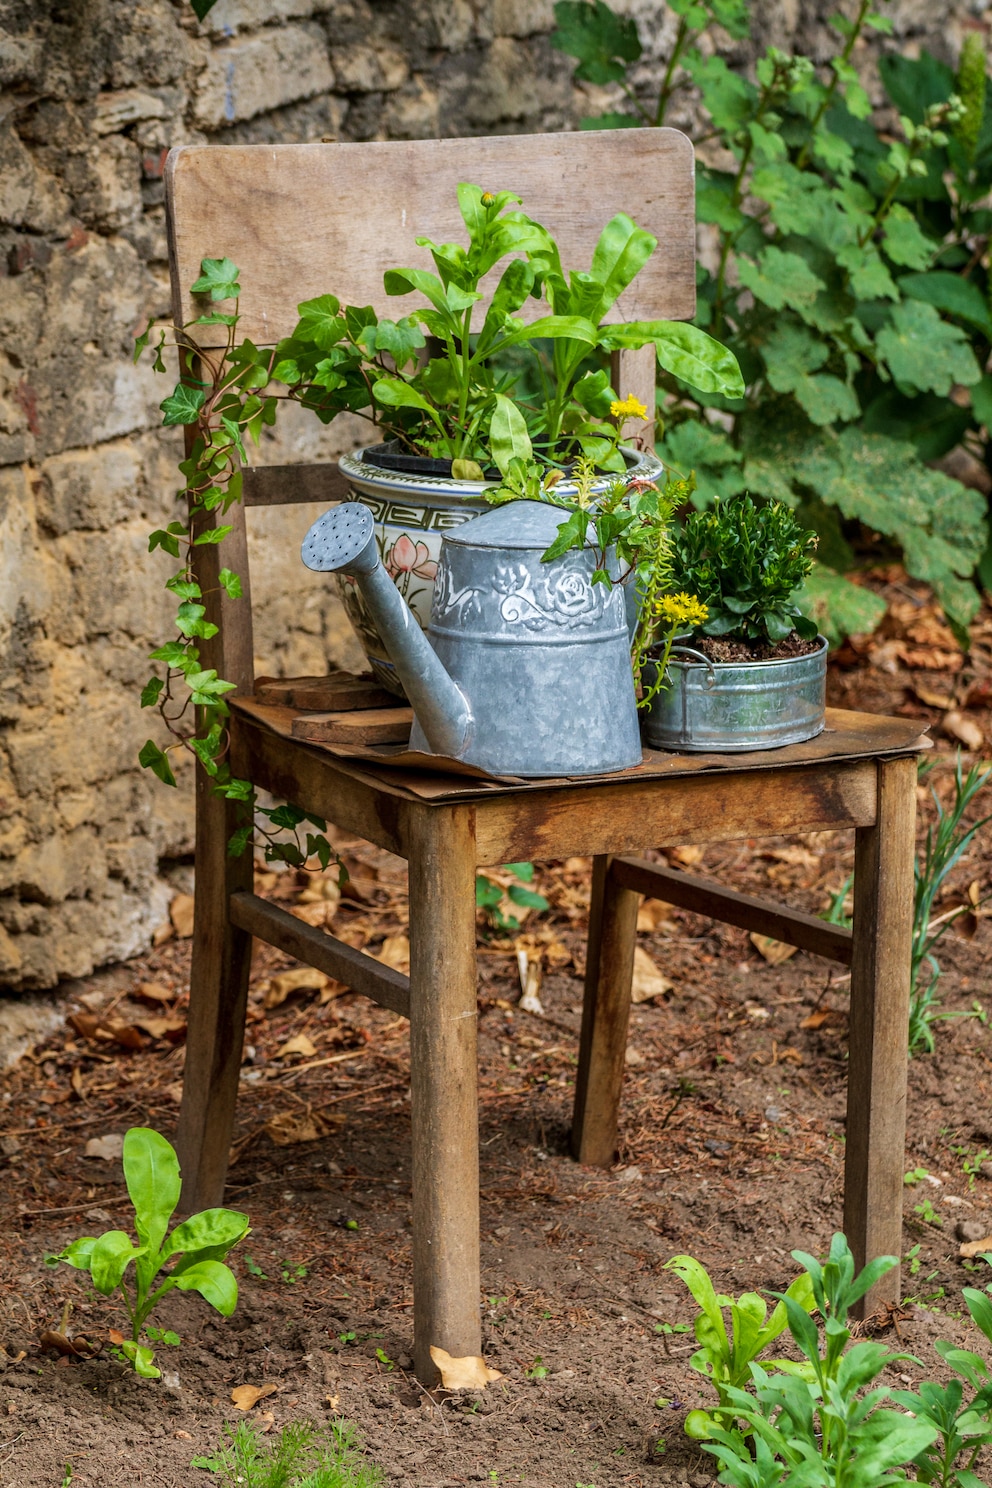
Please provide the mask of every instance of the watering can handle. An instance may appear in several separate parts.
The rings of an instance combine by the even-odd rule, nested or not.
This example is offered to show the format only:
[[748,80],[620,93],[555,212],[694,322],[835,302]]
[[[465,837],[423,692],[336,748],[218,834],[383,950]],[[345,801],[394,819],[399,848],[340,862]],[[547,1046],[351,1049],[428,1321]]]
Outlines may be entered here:
[[709,689],[716,685],[716,675],[715,668],[711,660],[703,653],[687,645],[676,643],[672,645],[671,654],[685,655],[707,666],[708,674],[705,686]]

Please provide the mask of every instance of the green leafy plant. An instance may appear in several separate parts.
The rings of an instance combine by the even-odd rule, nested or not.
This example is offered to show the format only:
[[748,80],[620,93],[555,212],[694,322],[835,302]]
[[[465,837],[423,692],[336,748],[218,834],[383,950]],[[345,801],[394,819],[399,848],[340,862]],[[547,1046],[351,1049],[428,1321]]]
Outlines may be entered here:
[[[781,1298],[769,1316],[766,1300],[756,1293],[744,1293],[735,1301],[729,1296],[717,1294],[703,1265],[688,1255],[677,1255],[665,1265],[683,1280],[700,1310],[694,1322],[694,1332],[700,1347],[691,1357],[690,1366],[708,1379],[717,1393],[718,1405],[712,1410],[689,1411],[685,1421],[686,1434],[700,1441],[711,1437],[716,1429],[729,1428],[734,1415],[731,1392],[749,1382],[751,1365],[788,1326],[786,1300]],[[800,1310],[813,1306],[814,1293],[810,1276],[800,1275],[784,1296]],[[797,1368],[791,1360],[777,1359],[772,1367],[785,1370]],[[729,1326],[723,1315],[729,1309]]]
[[[458,185],[458,203],[468,236],[468,246],[417,238],[417,245],[428,248],[437,273],[418,268],[393,268],[384,275],[384,289],[392,297],[415,293],[428,303],[399,321],[379,320],[372,308],[343,308],[331,294],[300,305],[301,320],[291,336],[277,346],[269,371],[325,423],[344,409],[368,418],[411,451],[456,461],[455,476],[481,478],[484,466],[495,466],[505,475],[512,459],[530,461],[536,452],[551,467],[581,452],[601,470],[624,471],[616,424],[609,423],[610,405],[618,400],[605,371],[588,365],[590,359],[621,349],[654,344],[659,366],[702,391],[729,396],[744,390],[736,360],[708,334],[679,322],[657,321],[605,325],[604,318],[653,253],[658,240],[619,213],[602,229],[588,270],[567,272],[551,232],[519,210],[521,198],[508,191],[493,194],[467,182]],[[518,355],[505,371],[506,354],[519,348],[530,365],[541,394],[521,397],[515,385],[524,372]],[[487,278],[506,260],[481,325],[472,321]],[[525,325],[518,315],[528,298],[544,299],[550,312]]]
[[[982,1480],[972,1471],[982,1447],[992,1446],[992,1371],[987,1361],[975,1352],[958,1348],[945,1341],[937,1341],[935,1349],[946,1365],[957,1377],[942,1387],[931,1381],[922,1382],[918,1392],[898,1391],[893,1393],[893,1401],[936,1430],[936,1437],[914,1457],[916,1481],[944,1488],[982,1488]],[[962,1295],[972,1320],[987,1340],[992,1344],[992,1306],[987,1289],[965,1288]],[[966,1400],[964,1390],[966,1385],[974,1392]],[[991,1259],[987,1254],[982,1259],[988,1263]]]
[[[972,844],[977,833],[992,817],[987,815],[969,825],[965,819],[974,800],[992,779],[992,769],[975,764],[964,774],[961,754],[959,750],[955,762],[952,802],[946,809],[936,791],[931,787],[937,820],[929,825],[922,852],[915,863],[914,916],[909,1040],[911,1052],[934,1051],[933,1024],[940,1019],[963,1014],[941,1012],[935,993],[941,970],[933,948],[954,922],[975,907],[968,901],[954,905],[943,913],[934,913],[948,877]],[[930,767],[923,766],[920,773],[924,778]]]
[[550,1371],[543,1363],[541,1355],[537,1355],[531,1364],[524,1369],[524,1375],[528,1380],[539,1381],[547,1377]]
[[[991,469],[992,377],[984,371],[992,344],[989,189],[992,184],[992,122],[982,36],[967,38],[957,74],[930,55],[881,57],[878,82],[900,118],[897,131],[871,123],[871,103],[853,62],[867,32],[889,32],[891,20],[867,0],[829,21],[838,34],[836,54],[821,66],[770,46],[750,76],[727,65],[711,29],[747,36],[750,7],[742,0],[668,0],[679,22],[662,83],[652,98],[633,84],[631,69],[641,52],[635,23],[618,17],[603,0],[558,0],[556,46],[578,59],[577,78],[622,88],[622,109],[583,123],[595,128],[665,123],[672,100],[685,88],[697,89],[703,109],[698,140],[709,146],[697,166],[697,212],[713,237],[713,254],[700,269],[698,321],[737,352],[748,388],[740,400],[691,390],[663,372],[665,431],[660,452],[677,471],[696,471],[698,505],[742,492],[792,505],[820,537],[819,560],[809,583],[809,604],[827,634],[874,628],[885,609],[881,599],[844,577],[859,564],[868,538],[900,549],[909,573],[931,583],[959,635],[978,607],[973,575],[987,547],[984,497],[931,465],[959,445]],[[981,568],[986,584],[992,577],[992,557]]]
[[845,1236],[836,1234],[824,1264],[800,1251],[793,1252],[812,1288],[814,1304],[822,1322],[822,1336],[808,1309],[787,1293],[781,1297],[793,1339],[804,1358],[806,1368],[790,1374],[771,1374],[757,1362],[750,1366],[752,1393],[738,1385],[726,1386],[728,1410],[745,1430],[729,1430],[721,1421],[702,1445],[721,1462],[721,1482],[737,1488],[764,1488],[791,1483],[827,1488],[875,1488],[909,1481],[898,1469],[934,1442],[938,1431],[929,1422],[883,1406],[891,1391],[885,1388],[868,1389],[887,1365],[908,1356],[891,1353],[885,1346],[871,1340],[850,1344],[849,1311],[898,1260],[894,1257],[879,1257],[857,1274]]
[[[119,1346],[139,1375],[155,1379],[161,1373],[153,1364],[154,1351],[141,1341],[145,1323],[163,1297],[173,1289],[197,1292],[224,1316],[232,1315],[238,1300],[237,1281],[224,1259],[233,1247],[250,1232],[247,1215],[218,1207],[191,1216],[169,1232],[169,1223],[180,1199],[180,1171],[175,1151],[165,1138],[152,1129],[136,1127],[126,1133],[122,1150],[125,1182],[134,1209],[137,1244],[124,1230],[111,1230],[98,1237],[80,1237],[51,1259],[88,1272],[97,1291],[106,1297],[120,1291],[131,1326],[131,1336]],[[146,1336],[170,1344],[179,1342],[177,1335],[149,1329]],[[133,1264],[134,1269],[129,1289],[126,1275]]]
[[669,581],[675,589],[689,592],[707,609],[707,617],[697,628],[699,633],[773,645],[796,631],[804,640],[816,638],[817,624],[801,613],[799,605],[804,583],[810,572],[817,540],[814,533],[803,529],[794,512],[779,501],[758,505],[747,494],[715,499],[709,510],[691,512],[673,534]]
[[534,865],[526,862],[503,865],[503,871],[513,875],[518,881],[503,885],[482,873],[476,876],[476,906],[484,912],[488,928],[500,932],[512,932],[520,929],[520,921],[513,915],[507,912],[506,900],[525,909],[546,910],[549,906],[547,898],[528,886],[534,879]]
[[376,1488],[384,1481],[380,1470],[362,1456],[353,1427],[344,1421],[335,1421],[324,1431],[311,1422],[290,1423],[271,1439],[265,1437],[246,1422],[224,1427],[227,1440],[215,1454],[193,1458],[191,1465],[217,1475],[223,1482],[248,1488]]
[[[248,445],[275,423],[279,401],[297,401],[326,423],[342,412],[357,414],[409,451],[450,458],[454,477],[480,479],[493,466],[523,496],[580,456],[601,472],[625,471],[619,444],[625,415],[600,361],[614,351],[652,344],[660,367],[702,393],[734,397],[744,392],[737,360],[706,332],[680,322],[603,323],[617,299],[654,252],[657,240],[621,213],[606,223],[587,271],[566,272],[552,234],[519,210],[520,198],[462,182],[457,196],[469,244],[416,242],[429,249],[436,271],[396,267],[383,276],[390,296],[416,295],[424,302],[400,320],[380,319],[372,307],[345,306],[331,293],[302,302],[294,333],[272,348],[239,338],[239,269],[229,258],[205,258],[191,292],[201,298],[202,314],[171,331],[180,359],[180,381],[161,404],[164,424],[186,429],[186,456],[180,464],[186,513],[150,535],[149,544],[181,563],[165,584],[177,599],[176,634],[150,654],[158,668],[142,689],[141,705],[156,710],[173,740],[165,749],[149,738],[138,759],[168,785],[176,784],[170,753],[182,749],[195,755],[217,793],[240,804],[242,819],[228,846],[233,856],[243,853],[257,829],[265,840],[265,857],[302,867],[315,858],[323,870],[337,857],[326,836],[326,823],[290,804],[264,807],[248,782],[233,776],[228,760],[227,695],[235,685],[204,664],[201,648],[218,633],[207,606],[242,597],[241,577],[220,563],[216,549],[233,528],[221,519],[240,498]],[[600,518],[620,539],[638,528],[640,552],[654,494],[625,509],[619,492]],[[150,349],[155,369],[164,373],[167,333],[149,324],[136,341],[135,360]],[[481,325],[472,322],[485,282],[501,269]],[[544,299],[548,312],[526,325],[518,313],[529,298]],[[536,390],[533,397],[516,390],[520,377]]]

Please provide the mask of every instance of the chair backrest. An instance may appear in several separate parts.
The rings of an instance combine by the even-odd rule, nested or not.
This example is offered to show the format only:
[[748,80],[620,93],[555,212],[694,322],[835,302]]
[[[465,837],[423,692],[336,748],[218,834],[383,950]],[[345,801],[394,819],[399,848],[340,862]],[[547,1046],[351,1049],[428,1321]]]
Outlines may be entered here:
[[[239,332],[264,346],[292,332],[301,300],[331,291],[345,304],[372,304],[380,314],[408,313],[413,300],[386,297],[382,282],[386,268],[403,265],[432,267],[427,250],[414,245],[419,234],[438,241],[465,240],[456,200],[456,184],[467,180],[494,190],[510,189],[523,198],[523,210],[549,228],[560,244],[565,267],[588,266],[601,228],[619,210],[658,237],[658,249],[613,309],[612,320],[690,319],[695,309],[693,152],[689,139],[675,129],[644,129],[425,141],[175,148],[166,165],[166,207],[174,315],[179,325],[198,315],[188,288],[199,275],[201,258],[227,256],[240,267],[242,288]],[[291,466],[246,471],[245,506],[332,499],[340,493],[327,466]],[[212,607],[221,633],[209,647],[209,664],[247,691],[252,681],[250,613],[244,601],[228,602],[221,596]],[[620,352],[613,370],[614,387],[653,406],[654,353]],[[236,527],[225,541],[226,561],[242,575],[243,589],[249,594],[243,510],[235,506],[223,519]],[[199,549],[208,564],[217,548]]]

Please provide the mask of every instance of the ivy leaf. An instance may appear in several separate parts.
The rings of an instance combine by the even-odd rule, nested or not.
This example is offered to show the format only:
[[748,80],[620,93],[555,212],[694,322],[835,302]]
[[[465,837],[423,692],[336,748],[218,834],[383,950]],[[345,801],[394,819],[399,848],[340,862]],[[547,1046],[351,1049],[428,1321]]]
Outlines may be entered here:
[[602,0],[560,0],[553,8],[558,29],[551,36],[551,45],[564,53],[579,60],[574,76],[578,80],[600,85],[625,80],[627,64],[639,60],[642,51],[635,20],[619,16]]
[[293,333],[293,339],[311,343],[321,350],[329,350],[341,341],[346,330],[346,322],[340,314],[340,302],[333,294],[326,294],[301,303],[297,307],[300,320]]
[[154,318],[150,318],[148,322],[145,330],[135,338],[135,347],[133,355],[133,362],[136,364],[139,360],[142,353],[148,344],[152,328],[154,325]]
[[196,657],[196,648],[189,647],[178,642],[171,641],[149,653],[150,659],[165,662],[170,668],[179,669],[191,654]]
[[191,324],[198,325],[217,325],[234,326],[237,322],[238,316],[231,314],[226,314],[219,312],[211,312],[195,319]]
[[404,317],[399,321],[383,320],[374,325],[365,327],[357,339],[370,355],[385,352],[392,356],[398,369],[402,369],[426,343],[422,330],[414,317]]
[[954,384],[970,385],[978,382],[982,374],[966,336],[960,328],[942,320],[934,305],[918,300],[908,300],[892,308],[889,324],[881,329],[876,338],[877,349],[897,382],[920,391],[932,391],[946,397]]
[[189,425],[195,423],[205,401],[205,393],[203,388],[193,387],[181,382],[174,390],[160,405],[164,426]]
[[139,764],[144,768],[150,768],[156,776],[166,784],[176,786],[176,781],[166,755],[150,738],[142,747],[138,756]]
[[233,530],[232,524],[204,529],[194,540],[194,545],[217,545]]
[[188,674],[186,679],[194,703],[209,706],[225,693],[235,689],[236,684],[218,678],[215,668]]
[[218,575],[218,582],[230,598],[241,598],[243,592],[240,577],[228,568],[222,568]]
[[205,639],[210,638],[217,633],[217,626],[202,619],[206,612],[204,605],[190,602],[183,602],[178,608],[176,616],[176,626],[180,633],[188,637],[199,636]]
[[770,246],[759,252],[755,264],[742,256],[738,261],[738,273],[741,284],[772,309],[780,310],[787,307],[798,308],[810,306],[825,286],[798,254]]
[[236,265],[228,258],[218,259],[204,258],[201,262],[201,275],[191,287],[192,294],[209,294],[212,301],[221,301],[239,296],[241,289],[238,279],[239,271]]
[[322,870],[326,870],[331,860],[332,850],[329,842],[324,836],[308,833],[306,840],[306,854],[308,858],[317,857]]
[[140,696],[140,707],[145,708],[155,705],[164,686],[163,680],[157,677],[151,677],[142,689]]
[[167,531],[159,529],[154,531],[149,535],[148,544],[148,552],[153,551],[157,548],[161,548],[171,556],[178,558],[180,553],[179,545],[176,536]]
[[201,595],[201,589],[198,583],[185,575],[187,571],[183,570],[169,578],[166,582],[165,587],[177,595],[180,599],[185,601],[199,599]]
[[228,856],[235,858],[243,856],[245,850],[253,838],[254,827],[252,822],[248,822],[235,830],[228,841],[227,850]]

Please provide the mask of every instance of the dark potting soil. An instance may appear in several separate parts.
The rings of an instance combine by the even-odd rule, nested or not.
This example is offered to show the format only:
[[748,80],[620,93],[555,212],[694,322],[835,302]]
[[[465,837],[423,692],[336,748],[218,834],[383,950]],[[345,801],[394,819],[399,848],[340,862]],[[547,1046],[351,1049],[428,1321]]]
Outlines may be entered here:
[[793,630],[785,639],[774,644],[764,641],[755,641],[713,636],[705,636],[694,638],[691,643],[692,648],[700,652],[714,662],[743,663],[801,657],[817,651],[822,643],[819,639],[805,640]]

